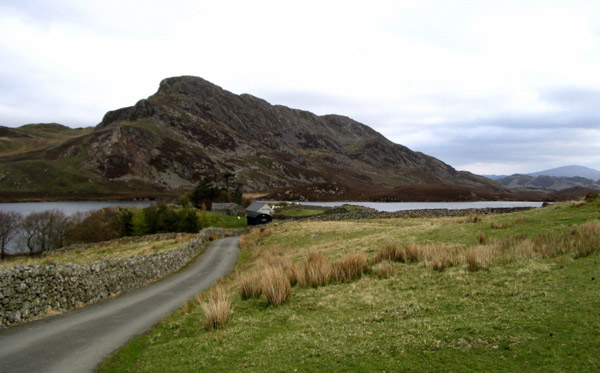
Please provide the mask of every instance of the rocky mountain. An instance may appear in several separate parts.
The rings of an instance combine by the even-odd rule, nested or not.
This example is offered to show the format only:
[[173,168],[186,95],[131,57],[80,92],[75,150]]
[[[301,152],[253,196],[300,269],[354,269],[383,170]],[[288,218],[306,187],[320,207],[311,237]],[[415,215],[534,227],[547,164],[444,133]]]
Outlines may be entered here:
[[[221,183],[234,183],[247,192],[262,192],[295,193],[299,190],[318,190],[323,199],[343,198],[351,191],[361,190],[365,199],[373,195],[394,194],[394,189],[409,185],[423,185],[431,189],[452,190],[453,195],[444,199],[476,199],[479,192],[496,193],[505,191],[502,186],[479,176],[456,170],[439,160],[390,141],[370,127],[343,116],[335,115],[318,116],[309,112],[272,104],[248,94],[236,95],[198,77],[182,76],[163,80],[156,93],[133,106],[108,112],[93,131],[40,150],[0,158],[0,196],[20,195],[43,196],[119,196],[174,194],[193,187],[203,176]],[[223,175],[231,176],[226,182]]]
[[534,176],[516,174],[514,175],[505,177],[495,180],[508,188],[515,190],[524,191],[547,191],[556,192],[566,190],[573,188],[581,188],[593,190],[600,190],[600,181],[597,181],[581,177],[557,177],[544,175],[533,177]]

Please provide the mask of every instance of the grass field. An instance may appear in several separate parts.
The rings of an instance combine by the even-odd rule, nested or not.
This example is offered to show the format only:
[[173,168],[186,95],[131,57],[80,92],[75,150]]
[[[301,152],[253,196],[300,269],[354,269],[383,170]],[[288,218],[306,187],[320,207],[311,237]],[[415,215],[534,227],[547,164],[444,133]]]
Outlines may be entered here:
[[145,240],[137,242],[129,242],[109,241],[84,247],[86,248],[63,251],[48,252],[44,257],[37,257],[21,256],[10,258],[0,262],[0,267],[8,267],[16,265],[37,265],[51,263],[64,263],[87,264],[99,260],[155,254],[160,252],[173,250],[178,248],[195,236],[195,234],[184,234],[171,238],[166,238],[160,235],[148,236]]
[[[501,215],[422,219],[390,219],[338,222],[290,222],[260,230],[254,229],[242,239],[242,252],[236,273],[220,284],[229,290],[233,311],[229,323],[222,329],[206,331],[204,313],[198,302],[191,302],[166,319],[151,332],[137,338],[108,359],[100,371],[407,371],[598,371],[600,366],[600,201],[584,203],[564,203],[525,212]],[[288,273],[308,262],[320,252],[336,269],[348,256],[365,255],[369,260],[369,271],[349,281],[328,280],[321,286],[293,286],[288,301],[279,306],[269,305],[264,295],[243,300],[238,291],[243,279],[263,277],[268,268],[282,268]],[[380,261],[392,252],[398,261]]]
[[324,213],[324,210],[318,209],[310,209],[297,208],[293,209],[289,209],[284,211],[283,214],[287,216],[296,217],[300,217],[318,215]]

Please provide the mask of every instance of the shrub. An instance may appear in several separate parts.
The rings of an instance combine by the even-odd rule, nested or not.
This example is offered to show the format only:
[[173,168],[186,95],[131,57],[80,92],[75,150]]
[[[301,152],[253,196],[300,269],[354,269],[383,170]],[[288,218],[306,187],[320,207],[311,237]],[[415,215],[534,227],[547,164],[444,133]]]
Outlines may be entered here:
[[369,270],[368,257],[363,253],[353,253],[355,254],[350,254],[340,261],[333,264],[331,270],[333,279],[340,282],[349,282],[359,278]]
[[291,285],[285,273],[281,267],[269,267],[261,274],[262,278],[262,292],[265,296],[267,301],[270,305],[278,306],[289,300],[291,291]]
[[597,200],[599,195],[595,192],[588,192],[585,197],[585,201],[587,202],[591,202]]
[[122,237],[121,218],[121,212],[114,208],[104,208],[92,212],[87,216],[85,216],[68,231],[67,238],[68,242],[81,243],[88,243],[106,241]]
[[220,329],[224,328],[231,316],[232,312],[231,302],[228,293],[222,285],[215,285],[210,289],[206,298],[201,304],[201,308],[205,315],[205,320],[204,325],[207,330]]

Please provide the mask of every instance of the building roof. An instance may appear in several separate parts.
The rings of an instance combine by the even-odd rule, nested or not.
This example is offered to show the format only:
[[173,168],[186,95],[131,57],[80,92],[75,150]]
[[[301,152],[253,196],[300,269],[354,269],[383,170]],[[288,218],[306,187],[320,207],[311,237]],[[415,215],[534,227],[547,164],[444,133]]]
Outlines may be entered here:
[[212,203],[212,210],[226,210],[235,209],[239,206],[235,203]]
[[267,203],[261,202],[253,202],[253,203],[245,209],[248,211],[257,211],[259,210],[266,205],[270,208]]

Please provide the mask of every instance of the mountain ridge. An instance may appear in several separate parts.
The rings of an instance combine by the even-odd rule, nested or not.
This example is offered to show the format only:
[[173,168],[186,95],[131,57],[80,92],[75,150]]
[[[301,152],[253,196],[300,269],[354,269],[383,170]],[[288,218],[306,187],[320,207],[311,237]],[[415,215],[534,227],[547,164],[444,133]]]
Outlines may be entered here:
[[[504,187],[479,176],[457,170],[437,159],[392,142],[370,127],[345,116],[332,114],[319,116],[309,112],[273,104],[249,94],[236,95],[199,77],[183,76],[163,79],[156,93],[132,106],[107,112],[93,131],[38,151],[3,158],[0,167],[0,191],[7,192],[19,190],[35,193],[45,186],[48,195],[59,193],[76,193],[80,195],[120,193],[178,193],[193,186],[204,177],[221,184],[230,182],[220,177],[225,174],[234,175],[231,182],[247,192],[267,192],[275,190],[296,190],[317,184],[326,191],[320,198],[342,198],[348,189],[372,191],[372,195],[406,185],[452,186],[458,195],[448,198],[477,199],[477,192],[506,193]],[[41,181],[40,172],[48,177]]]

